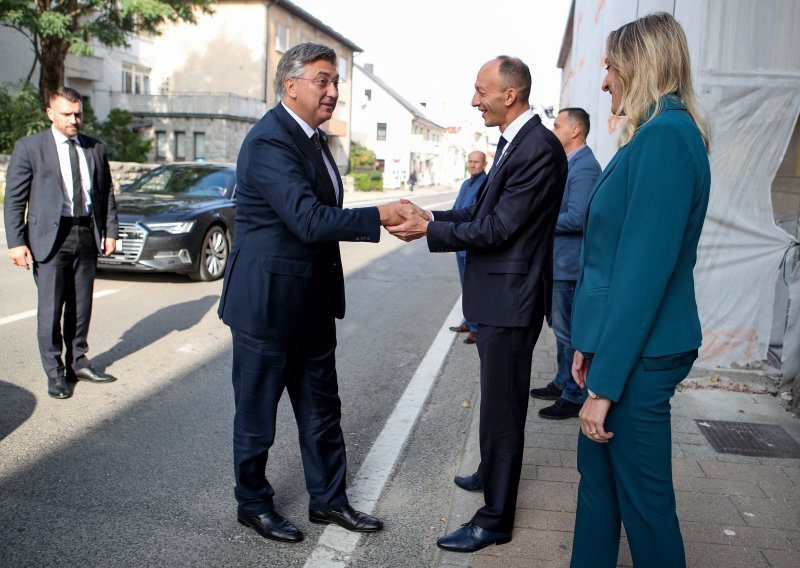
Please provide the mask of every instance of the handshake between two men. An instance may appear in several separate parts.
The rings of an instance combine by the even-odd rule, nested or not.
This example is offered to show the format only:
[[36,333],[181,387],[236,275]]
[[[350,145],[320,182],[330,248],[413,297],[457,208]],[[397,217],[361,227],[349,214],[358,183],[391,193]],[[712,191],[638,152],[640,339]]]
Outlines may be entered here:
[[381,225],[385,227],[387,231],[403,241],[408,242],[418,239],[426,235],[428,223],[433,220],[430,212],[405,199],[400,199],[399,202],[395,202],[378,206]]

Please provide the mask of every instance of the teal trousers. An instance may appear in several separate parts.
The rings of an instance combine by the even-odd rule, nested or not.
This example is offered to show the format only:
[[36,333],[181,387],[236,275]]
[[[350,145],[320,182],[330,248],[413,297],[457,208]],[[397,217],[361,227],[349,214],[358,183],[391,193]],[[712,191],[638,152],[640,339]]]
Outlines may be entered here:
[[677,517],[672,476],[670,400],[678,383],[688,375],[697,351],[664,357],[641,359],[628,381],[619,402],[612,404],[604,428],[614,433],[614,438],[607,444],[599,444],[580,434],[578,445],[578,469],[581,474],[571,562],[570,568],[614,568],[617,564],[621,526],[624,524],[635,568],[685,568],[685,558],[683,542]]

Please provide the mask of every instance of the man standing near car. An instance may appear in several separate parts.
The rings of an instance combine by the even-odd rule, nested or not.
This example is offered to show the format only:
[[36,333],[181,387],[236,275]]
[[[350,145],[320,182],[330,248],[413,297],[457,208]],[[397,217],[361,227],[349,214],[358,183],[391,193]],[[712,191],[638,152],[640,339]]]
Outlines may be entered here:
[[33,275],[38,290],[37,333],[40,354],[48,382],[48,395],[61,399],[71,397],[67,377],[99,383],[113,382],[116,378],[94,368],[87,357],[88,346],[87,339],[91,315],[93,287],[98,253],[107,255],[114,251],[118,234],[118,222],[109,166],[105,148],[101,142],[79,133],[82,121],[82,103],[80,94],[74,89],[62,87],[51,94],[46,112],[53,125],[49,130],[17,140],[7,169],[4,217],[9,256],[14,264],[28,270],[33,266]]
[[354,532],[374,532],[383,528],[379,519],[351,508],[345,491],[346,461],[335,360],[336,334],[335,319],[344,317],[344,283],[338,241],[378,242],[382,224],[399,224],[398,204],[342,210],[343,186],[327,143],[327,135],[318,128],[332,117],[338,98],[337,58],[333,50],[320,44],[304,43],[288,49],[279,62],[274,87],[280,101],[245,137],[237,163],[237,203],[234,239],[219,306],[219,316],[231,329],[233,341],[232,377],[235,405],[233,448],[238,521],[266,538],[293,543],[303,539],[303,533],[275,509],[274,490],[265,475],[269,451],[274,441],[278,404],[285,388],[289,393],[297,423],[306,485],[309,496],[309,521],[321,524],[334,523]]

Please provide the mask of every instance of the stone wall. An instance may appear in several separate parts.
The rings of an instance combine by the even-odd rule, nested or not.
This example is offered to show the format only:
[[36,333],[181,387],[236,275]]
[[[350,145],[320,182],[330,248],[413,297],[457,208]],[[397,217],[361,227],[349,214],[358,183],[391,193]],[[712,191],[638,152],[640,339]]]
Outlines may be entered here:
[[[111,161],[110,166],[115,191],[118,192],[121,185],[128,184],[141,175],[162,164],[154,163],[145,163],[115,162]],[[6,171],[10,157],[9,155],[0,154],[0,200],[4,199],[6,180]]]

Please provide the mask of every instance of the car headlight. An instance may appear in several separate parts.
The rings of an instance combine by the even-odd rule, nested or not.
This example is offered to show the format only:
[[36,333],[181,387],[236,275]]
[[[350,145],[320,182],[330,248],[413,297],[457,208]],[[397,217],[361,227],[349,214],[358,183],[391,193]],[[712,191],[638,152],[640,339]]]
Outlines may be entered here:
[[190,232],[195,225],[195,221],[178,222],[149,223],[143,225],[150,231],[164,231],[173,234],[184,234]]

